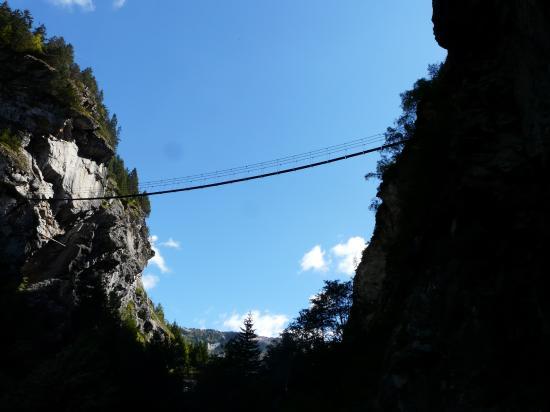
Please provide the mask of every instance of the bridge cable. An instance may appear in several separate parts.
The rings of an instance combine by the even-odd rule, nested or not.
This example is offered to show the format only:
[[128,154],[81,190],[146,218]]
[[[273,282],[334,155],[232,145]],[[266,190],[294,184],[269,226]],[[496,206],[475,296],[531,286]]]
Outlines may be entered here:
[[46,199],[34,198],[30,198],[30,200],[39,201],[83,201],[102,200],[121,199],[138,198],[159,195],[198,190],[239,183],[247,181],[256,180],[278,175],[286,174],[320,166],[345,160],[391,148],[403,144],[406,140],[396,142],[387,144],[373,148],[322,161],[300,166],[262,174],[235,179],[228,180],[207,184],[191,186],[174,189],[165,190],[150,192],[145,192],[132,194],[89,197],[67,198],[50,198]]

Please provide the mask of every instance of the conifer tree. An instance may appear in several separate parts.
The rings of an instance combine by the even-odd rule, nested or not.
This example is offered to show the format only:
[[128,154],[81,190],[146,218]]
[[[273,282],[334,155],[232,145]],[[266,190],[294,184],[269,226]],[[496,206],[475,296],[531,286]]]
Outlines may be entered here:
[[247,377],[258,373],[260,365],[260,350],[257,341],[257,336],[253,327],[253,320],[252,315],[250,312],[245,319],[244,324],[239,334],[226,345],[226,357],[228,362],[236,371],[240,375]]
[[196,368],[205,366],[209,359],[208,347],[206,342],[199,342],[193,344],[190,349],[190,361],[192,366]]

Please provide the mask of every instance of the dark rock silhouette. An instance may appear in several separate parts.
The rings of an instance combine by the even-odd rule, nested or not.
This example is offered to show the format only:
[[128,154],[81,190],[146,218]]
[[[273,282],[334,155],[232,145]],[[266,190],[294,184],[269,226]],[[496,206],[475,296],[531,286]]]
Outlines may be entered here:
[[[343,342],[303,356],[290,348],[287,366],[282,345],[265,377],[239,395],[257,399],[249,408],[267,407],[276,410],[462,411],[550,411],[548,370],[550,366],[550,308],[547,252],[550,248],[550,2],[539,0],[435,0],[433,17],[435,38],[450,53],[439,74],[418,100],[415,130],[396,162],[384,171],[376,229],[355,276],[353,309]],[[23,48],[18,37],[1,36],[0,57],[0,321],[4,334],[0,342],[0,403],[5,410],[169,410],[191,408],[204,411],[205,399],[217,403],[216,390],[187,398],[183,394],[195,385],[195,376],[186,372],[184,336],[176,325],[167,328],[144,291],[139,276],[151,254],[143,207],[117,200],[73,202],[35,201],[47,197],[75,197],[83,188],[97,195],[109,189],[108,165],[117,142],[116,124],[85,81],[92,75],[70,64],[66,73],[46,62],[30,26],[24,34],[28,44]],[[244,410],[235,402],[224,408]],[[7,3],[1,3],[0,10],[7,14]]]
[[73,60],[72,47],[59,38],[43,39],[44,28],[32,28],[32,18],[28,12],[11,10],[5,1],[0,6],[0,190],[0,322],[4,331],[0,340],[0,410],[106,410],[119,406],[146,408],[148,402],[160,404],[146,393],[151,384],[133,381],[140,370],[165,392],[165,403],[170,401],[170,394],[181,393],[162,359],[169,353],[171,332],[155,311],[143,288],[141,274],[148,260],[153,256],[145,221],[146,211],[136,203],[118,201],[58,201],[51,198],[74,198],[83,193],[95,195],[112,193],[120,188],[109,167],[115,153],[117,135],[115,122],[102,102],[103,97],[90,70],[81,71]]
[[449,53],[431,93],[418,102],[416,132],[395,164],[385,175],[379,195],[383,202],[378,210],[375,233],[357,271],[354,288],[354,302],[348,336],[361,365],[362,387],[367,388],[362,402],[380,411],[495,411],[537,411],[549,409],[550,309],[547,251],[550,245],[550,161],[550,5],[547,1],[453,0],[434,0],[434,37]]

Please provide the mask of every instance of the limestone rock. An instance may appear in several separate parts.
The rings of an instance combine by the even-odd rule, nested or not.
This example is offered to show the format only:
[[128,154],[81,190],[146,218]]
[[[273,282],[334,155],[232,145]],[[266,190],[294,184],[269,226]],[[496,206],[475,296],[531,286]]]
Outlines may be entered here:
[[145,340],[154,336],[164,339],[168,334],[153,312],[152,304],[145,294],[141,280],[142,271],[153,254],[148,239],[148,231],[143,213],[136,209],[130,210],[117,200],[105,201],[61,201],[52,199],[100,196],[108,193],[107,163],[113,155],[113,150],[101,135],[97,124],[91,117],[61,107],[47,89],[55,73],[54,69],[36,57],[11,55],[11,60],[0,51],[0,73],[8,82],[10,93],[0,96],[0,124],[9,126],[10,132],[21,137],[21,145],[14,148],[0,142],[0,281],[3,290],[16,287],[36,313],[43,313],[45,321],[51,325],[49,341],[60,339],[68,332],[72,317],[91,292],[96,293],[111,306],[119,310],[121,318],[131,316]]

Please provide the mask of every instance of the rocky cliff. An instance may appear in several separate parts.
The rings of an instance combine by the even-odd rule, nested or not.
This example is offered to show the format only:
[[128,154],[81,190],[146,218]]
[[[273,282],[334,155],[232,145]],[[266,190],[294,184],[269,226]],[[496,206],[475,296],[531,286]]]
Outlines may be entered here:
[[377,411],[485,411],[506,410],[537,411],[550,409],[548,394],[550,358],[550,293],[546,252],[550,244],[550,162],[550,4],[542,0],[434,0],[434,34],[440,45],[448,50],[448,57],[428,92],[418,101],[414,133],[394,165],[386,171],[378,194],[382,201],[377,213],[375,232],[358,268],[354,286],[354,303],[348,337],[360,362],[364,401]]
[[139,201],[101,200],[80,201],[71,199],[119,193],[127,189],[124,177],[133,176],[137,188],[137,173],[129,172],[115,152],[118,133],[115,117],[110,117],[91,71],[80,69],[73,60],[72,47],[59,38],[44,39],[42,27],[32,31],[32,19],[28,13],[12,10],[4,2],[0,6],[0,321],[3,331],[0,341],[0,405],[7,410],[36,410],[46,404],[57,410],[95,410],[138,401],[147,394],[130,394],[129,387],[140,388],[136,367],[159,371],[155,376],[166,376],[162,362],[146,359],[148,348],[155,342],[164,344],[170,340],[171,334],[143,289],[141,274],[148,260],[153,256],[145,220],[147,209]]
[[[62,201],[49,199],[76,198],[86,195],[103,195],[111,191],[106,164],[114,154],[93,116],[59,107],[48,89],[56,70],[43,61],[30,55],[5,55],[2,60],[2,75],[4,90],[10,90],[0,96],[0,119],[5,133],[13,136],[14,144],[0,143],[0,242],[3,246],[0,250],[3,288],[17,289],[50,326],[48,330],[52,339],[61,338],[71,321],[72,314],[94,289],[98,287],[111,307],[115,306],[123,317],[132,317],[144,338],[163,332],[141,285],[141,273],[148,260],[152,256],[144,214],[137,208],[132,208],[118,200],[100,201]],[[97,109],[90,104],[89,92],[85,88],[79,96],[80,105],[92,114]]]

